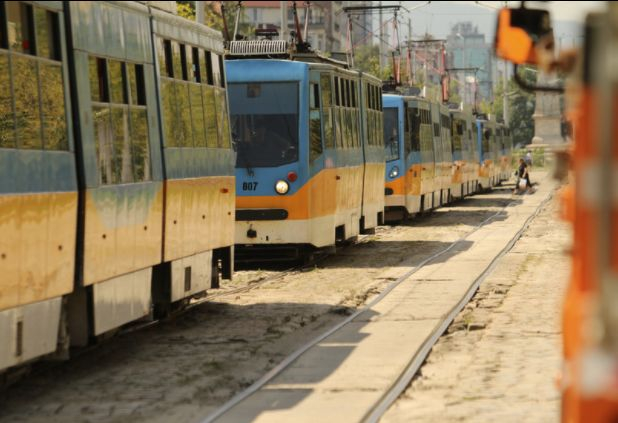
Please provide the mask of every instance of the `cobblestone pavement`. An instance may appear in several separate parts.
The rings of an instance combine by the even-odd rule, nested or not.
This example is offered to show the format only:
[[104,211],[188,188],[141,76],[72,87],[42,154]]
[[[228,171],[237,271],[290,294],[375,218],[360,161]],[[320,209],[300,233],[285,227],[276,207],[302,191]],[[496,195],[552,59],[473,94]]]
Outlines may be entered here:
[[[356,308],[372,298],[407,269],[447,246],[508,204],[518,201],[507,188],[469,198],[402,225],[379,228],[376,235],[364,237],[359,244],[344,250],[307,272],[297,272],[255,287],[250,291],[209,300],[176,319],[110,340],[97,348],[69,361],[29,376],[0,395],[0,422],[50,423],[81,422],[197,422],[225,401],[260,377],[298,347],[344,318]],[[221,292],[239,287],[250,286],[257,277],[266,277],[273,272],[254,271],[236,274],[233,282],[226,281]]]
[[559,392],[554,384],[561,362],[560,313],[570,267],[569,257],[564,252],[570,247],[571,233],[568,225],[557,220],[557,201],[555,197],[535,219],[524,235],[501,261],[481,287],[471,303],[465,308],[431,352],[419,375],[383,418],[382,422],[550,422],[559,420]]

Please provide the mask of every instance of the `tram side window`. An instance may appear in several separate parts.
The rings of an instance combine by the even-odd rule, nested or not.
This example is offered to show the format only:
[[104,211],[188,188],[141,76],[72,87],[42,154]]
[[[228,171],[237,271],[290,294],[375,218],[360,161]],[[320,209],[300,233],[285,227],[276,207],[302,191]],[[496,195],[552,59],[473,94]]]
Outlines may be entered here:
[[433,124],[433,132],[435,137],[441,136],[440,135],[440,124],[435,122]]
[[195,47],[191,47],[191,64],[190,81],[200,83],[201,81],[201,74],[199,54],[200,54],[199,49]]
[[148,126],[143,65],[99,58],[90,56],[89,61],[90,83],[93,114],[94,139],[100,185],[105,185],[137,182],[151,179]]
[[59,22],[57,14],[37,7],[34,8],[36,35],[36,39],[37,55],[54,60],[60,60]]
[[163,50],[163,54],[165,62],[166,75],[171,78],[175,77],[174,76],[173,54],[172,47],[172,42],[169,40],[162,40]]
[[213,85],[219,86],[223,86],[221,82],[221,63],[220,65],[221,60],[220,56],[213,52],[210,53],[211,56],[211,60],[213,76]]
[[320,106],[320,88],[318,84],[312,83],[310,86],[310,161],[312,162],[322,154],[322,128]]
[[25,3],[14,1],[9,2],[5,2],[7,8],[7,12],[9,43],[10,49],[20,53],[31,54],[35,53],[33,6]]
[[340,105],[339,86],[339,79],[338,77],[334,77],[335,96],[335,105],[338,106]]
[[411,136],[410,147],[411,151],[417,152],[420,151],[420,129],[421,119],[418,107],[416,107],[409,109],[410,127]]
[[54,12],[49,12],[42,8],[19,2],[5,2],[0,18],[0,47],[8,50],[0,53],[0,147],[45,150],[67,150],[68,146],[63,74],[60,60],[58,15]]
[[324,147],[328,149],[334,148],[335,144],[333,137],[332,114],[332,93],[331,78],[329,74],[320,74],[320,85],[322,96],[321,95],[322,103],[322,120],[324,127]]

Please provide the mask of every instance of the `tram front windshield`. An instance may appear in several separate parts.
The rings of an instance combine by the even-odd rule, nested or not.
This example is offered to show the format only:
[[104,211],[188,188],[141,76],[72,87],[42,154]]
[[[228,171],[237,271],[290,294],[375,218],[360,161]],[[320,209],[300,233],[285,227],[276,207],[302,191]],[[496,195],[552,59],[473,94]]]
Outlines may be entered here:
[[391,161],[399,159],[399,134],[398,113],[398,109],[393,107],[385,107],[383,110],[383,116],[384,122],[383,126],[384,130],[384,137],[386,161]]
[[262,82],[260,83],[229,83],[228,88],[232,137],[237,153],[237,160],[236,167],[244,168],[263,167],[274,167],[298,161],[298,82]]

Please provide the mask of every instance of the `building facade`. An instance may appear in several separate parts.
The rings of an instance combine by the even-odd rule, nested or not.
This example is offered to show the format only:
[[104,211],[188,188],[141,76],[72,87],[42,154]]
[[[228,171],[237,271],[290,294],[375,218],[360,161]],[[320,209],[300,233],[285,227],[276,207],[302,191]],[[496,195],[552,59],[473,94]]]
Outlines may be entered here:
[[[470,22],[461,22],[456,24],[451,28],[451,32],[447,37],[447,67],[454,70],[450,71],[451,79],[456,79],[460,88],[460,92],[464,102],[470,103],[493,99],[494,87],[497,76],[496,60],[493,51],[493,46],[485,40],[485,34],[478,33],[478,28]],[[459,68],[476,68],[473,70],[455,70]]]

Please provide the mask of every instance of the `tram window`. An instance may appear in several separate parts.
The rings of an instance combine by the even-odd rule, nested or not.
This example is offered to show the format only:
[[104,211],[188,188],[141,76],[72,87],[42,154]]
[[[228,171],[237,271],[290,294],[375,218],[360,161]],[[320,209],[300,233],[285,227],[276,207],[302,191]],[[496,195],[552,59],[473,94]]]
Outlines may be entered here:
[[35,50],[33,28],[33,10],[32,6],[21,2],[12,1],[10,2],[4,2],[7,8],[8,32],[10,49],[19,52],[30,54],[34,54]]
[[131,122],[131,136],[133,155],[133,176],[135,181],[143,181],[151,179],[151,170],[149,149],[147,112],[145,108],[131,108],[130,112]]
[[164,52],[165,64],[166,73],[168,77],[173,78],[174,76],[173,54],[172,43],[170,40],[163,40],[163,48]]
[[128,96],[126,90],[126,86],[125,82],[126,78],[126,74],[125,63],[113,60],[108,61],[109,78],[110,102],[120,104],[128,104]]
[[175,83],[171,80],[165,79],[161,81],[161,97],[163,120],[165,131],[165,147],[175,147],[180,146],[176,143],[178,142],[176,135],[176,104]]
[[109,105],[99,105],[95,104],[93,107],[93,126],[95,134],[95,147],[97,159],[97,165],[99,172],[99,183],[104,185],[113,183],[112,175],[113,151],[113,141],[111,125],[111,117]]
[[347,107],[353,107],[352,98],[351,81],[346,79],[346,86],[345,84],[346,89]]
[[127,69],[130,91],[130,104],[135,105],[141,105],[145,106],[146,104],[145,88],[144,71],[143,65],[139,64],[127,64]]
[[224,60],[222,56],[219,56],[219,66],[220,82],[220,86],[224,88],[225,88],[226,84],[225,79],[224,64]]
[[117,184],[133,182],[133,172],[130,136],[129,131],[128,112],[128,108],[124,107],[111,107],[111,114],[113,137],[112,182]]
[[89,60],[89,67],[90,75],[89,75],[91,91],[91,100],[99,102],[108,102],[109,98],[107,88],[107,66],[105,59],[90,57]]
[[202,86],[202,94],[204,105],[204,115],[206,126],[206,137],[207,147],[212,148],[217,148],[218,144],[217,137],[218,139],[216,114],[215,99],[215,88],[210,86]]
[[16,55],[12,57],[12,69],[15,104],[16,129],[18,145],[20,148],[31,149],[42,149],[42,143],[37,76],[37,65],[35,61],[25,57]]
[[8,49],[7,36],[6,24],[5,9],[4,7],[0,7],[0,48],[3,49]]
[[231,143],[228,123],[227,111],[226,98],[226,94],[225,90],[215,90],[216,97],[217,101],[217,121],[219,124],[218,126],[219,142],[218,146],[221,148],[229,148]]
[[310,108],[313,109],[318,109],[320,108],[319,95],[319,88],[318,84],[314,84],[312,83],[310,87]]
[[213,52],[211,52],[212,65],[213,79],[213,85],[221,86],[221,76],[220,71],[221,69],[220,64],[221,60],[220,56]]
[[[228,88],[230,103],[231,122],[237,151],[237,166],[242,167],[273,167],[298,161],[299,157],[299,102],[299,87],[297,83],[291,82],[264,82],[261,88],[263,95],[257,98],[246,98],[246,84],[229,84]],[[309,134],[305,133],[305,140]]]
[[339,86],[339,79],[338,77],[334,77],[334,81],[335,99],[335,105],[338,106],[340,105]]
[[59,35],[59,27],[57,14],[37,7],[34,7],[34,16],[36,32],[37,55],[54,60],[60,60]]
[[178,79],[185,79],[184,77],[182,60],[181,51],[181,47],[183,47],[179,43],[174,41],[171,45],[172,45],[172,52],[173,78]]
[[214,81],[212,65],[212,59],[211,52],[207,51],[204,52],[205,56],[205,66],[204,66],[206,74],[206,81],[208,85],[214,85]]
[[176,103],[177,116],[176,125],[178,125],[178,134],[180,147],[193,147],[193,141],[191,120],[190,107],[189,85],[187,84],[177,82],[175,83],[176,91],[176,97],[177,105]]
[[319,95],[319,84],[311,84],[310,90],[311,94],[310,109],[310,160],[312,162],[322,154],[322,130]]
[[433,123],[433,128],[434,136],[436,137],[440,136],[440,127],[439,123]]
[[199,49],[192,46],[191,51],[191,55],[192,60],[191,63],[191,81],[194,82],[200,83],[201,81],[200,63],[199,56]]
[[47,150],[64,150],[68,149],[68,143],[66,121],[65,101],[63,85],[63,77],[61,65],[47,62],[41,62],[39,66],[40,80],[45,82],[41,84],[41,107],[43,122],[43,130],[44,148]]
[[335,145],[334,138],[332,118],[332,111],[331,107],[332,103],[332,93],[331,78],[329,74],[320,74],[320,86],[322,93],[322,120],[324,127],[324,144],[325,148],[334,148]]
[[322,93],[322,101],[324,107],[330,107],[332,100],[332,95],[331,82],[330,75],[326,74],[320,74],[320,85]]
[[378,109],[379,111],[383,110],[382,95],[382,89],[380,88],[378,88],[378,94],[379,104]]
[[177,78],[178,79],[182,78],[182,80],[188,81],[189,79],[188,60],[187,53],[187,46],[184,44],[179,44],[180,62],[181,75],[178,75]]
[[339,80],[340,104],[340,106],[345,107],[347,106],[346,92],[345,89],[345,80],[341,78]]
[[356,88],[357,86],[355,81],[352,81],[352,107],[358,107],[357,105]]
[[399,158],[399,134],[398,113],[398,109],[394,107],[389,107],[384,109],[384,128],[383,135],[385,143],[385,149],[386,161],[395,160]]
[[415,108],[410,109],[410,115],[409,113],[410,121],[410,131],[411,135],[410,144],[411,151],[415,151],[416,152],[420,151],[420,131],[421,119],[419,109],[415,107]]
[[206,147],[206,137],[203,106],[202,99],[202,93],[200,85],[189,84],[190,96],[190,112],[193,131],[194,147]]
[[8,55],[0,52],[0,148],[15,148],[15,124],[13,110],[11,90],[11,82],[9,76],[9,66]]

